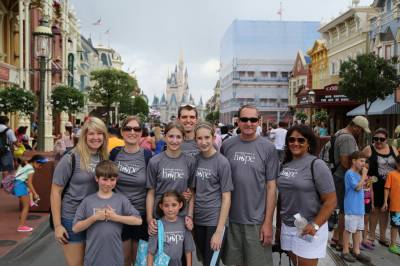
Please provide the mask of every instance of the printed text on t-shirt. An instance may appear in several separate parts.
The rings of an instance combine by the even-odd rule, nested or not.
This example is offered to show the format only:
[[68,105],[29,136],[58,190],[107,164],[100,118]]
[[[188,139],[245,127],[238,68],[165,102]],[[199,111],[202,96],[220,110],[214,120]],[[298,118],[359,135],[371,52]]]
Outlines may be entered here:
[[183,179],[184,177],[184,171],[181,169],[173,169],[163,168],[162,171],[162,178],[165,179],[172,179],[174,180],[179,179]]
[[298,170],[297,169],[289,168],[283,168],[281,171],[280,175],[288,179],[291,178],[292,178],[298,174]]
[[248,162],[253,163],[255,162],[256,157],[254,153],[244,152],[235,152],[234,159],[234,161],[244,162],[242,163],[247,164]]
[[133,174],[139,171],[139,167],[135,164],[131,165],[124,164],[120,162],[118,162],[118,168],[120,172],[131,175],[132,174]]
[[184,235],[182,231],[177,231],[173,232],[165,232],[165,240],[163,240],[167,243],[171,243],[178,244],[178,243],[183,241],[184,239]]
[[209,169],[201,168],[197,168],[196,172],[196,176],[197,178],[201,178],[202,180],[209,179],[212,175],[211,170]]

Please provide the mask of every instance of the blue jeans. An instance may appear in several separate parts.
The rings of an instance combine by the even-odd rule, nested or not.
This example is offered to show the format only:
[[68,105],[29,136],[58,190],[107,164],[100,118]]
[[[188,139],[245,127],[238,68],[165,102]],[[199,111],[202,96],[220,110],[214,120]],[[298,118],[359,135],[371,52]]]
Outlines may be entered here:
[[84,243],[86,240],[86,235],[85,231],[77,233],[74,233],[72,230],[73,224],[73,220],[71,219],[61,218],[61,223],[66,230],[67,232],[69,237],[68,238],[69,243]]

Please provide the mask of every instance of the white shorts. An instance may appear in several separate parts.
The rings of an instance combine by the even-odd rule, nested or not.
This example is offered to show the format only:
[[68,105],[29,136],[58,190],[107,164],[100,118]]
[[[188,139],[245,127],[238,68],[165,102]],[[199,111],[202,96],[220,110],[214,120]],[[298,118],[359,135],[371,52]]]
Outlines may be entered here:
[[364,230],[364,216],[362,215],[345,215],[345,230],[351,233],[356,233],[356,231],[360,231]]
[[292,251],[296,255],[303,258],[310,259],[315,259],[324,258],[326,255],[326,251],[328,239],[328,227],[327,223],[323,224],[317,232],[315,237],[311,243],[303,239],[298,236],[298,232],[296,227],[290,227],[282,223],[281,232],[281,249],[288,251]]

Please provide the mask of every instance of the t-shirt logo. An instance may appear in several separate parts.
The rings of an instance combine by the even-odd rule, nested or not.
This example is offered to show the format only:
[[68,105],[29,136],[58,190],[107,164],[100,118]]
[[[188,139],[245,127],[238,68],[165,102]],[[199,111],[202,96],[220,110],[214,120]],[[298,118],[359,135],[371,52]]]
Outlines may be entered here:
[[297,169],[289,168],[283,168],[281,171],[280,176],[282,176],[288,179],[292,178],[298,174],[298,170]]
[[[97,214],[96,213],[96,212],[103,211],[106,209],[104,208],[93,208],[93,215]],[[113,209],[112,210],[116,213],[116,209],[111,208]]]
[[197,155],[199,152],[198,150],[184,150],[183,153],[185,153],[185,154],[193,157]]
[[241,162],[245,164],[250,163],[254,163],[256,158],[256,155],[254,153],[244,152],[235,152],[235,154],[233,160]]
[[165,232],[165,237],[164,241],[169,244],[178,244],[178,243],[183,241],[184,239],[184,235],[182,231],[175,231],[173,232]]
[[134,164],[133,165],[129,165],[122,163],[119,160],[118,164],[118,168],[120,172],[130,175],[137,173],[139,170],[140,169],[138,165]]
[[201,178],[202,180],[209,179],[212,175],[211,170],[209,169],[201,168],[197,168],[196,172],[196,176],[197,178]]
[[173,169],[163,168],[162,171],[162,178],[165,179],[174,179],[172,180],[180,179],[184,179],[184,173],[183,169]]

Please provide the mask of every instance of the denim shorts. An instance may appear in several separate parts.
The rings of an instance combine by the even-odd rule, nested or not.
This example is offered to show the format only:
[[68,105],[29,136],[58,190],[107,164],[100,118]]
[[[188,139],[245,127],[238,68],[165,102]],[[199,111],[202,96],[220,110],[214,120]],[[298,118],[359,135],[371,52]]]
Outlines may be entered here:
[[72,230],[73,224],[73,220],[71,219],[61,218],[61,223],[66,230],[68,234],[69,238],[68,239],[69,243],[84,243],[86,240],[86,235],[85,231],[77,233],[74,233]]
[[5,154],[0,157],[0,171],[10,171],[14,170],[13,157],[13,156],[10,150],[7,150]]

